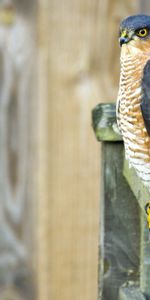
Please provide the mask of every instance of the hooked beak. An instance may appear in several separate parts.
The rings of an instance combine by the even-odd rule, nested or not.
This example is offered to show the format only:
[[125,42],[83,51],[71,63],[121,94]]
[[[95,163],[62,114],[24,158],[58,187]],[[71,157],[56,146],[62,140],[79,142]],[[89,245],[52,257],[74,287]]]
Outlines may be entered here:
[[126,37],[122,37],[122,35],[119,39],[120,47],[124,44],[127,44],[131,39],[132,38]]
[[134,39],[134,31],[130,30],[131,31],[124,29],[126,30],[122,30],[120,36],[119,40],[120,46],[120,47],[124,44],[126,44],[132,40]]

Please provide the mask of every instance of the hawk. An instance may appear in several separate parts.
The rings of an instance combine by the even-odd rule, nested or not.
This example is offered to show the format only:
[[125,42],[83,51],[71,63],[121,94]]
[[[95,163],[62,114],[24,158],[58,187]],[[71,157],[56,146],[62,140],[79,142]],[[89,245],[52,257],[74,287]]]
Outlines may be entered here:
[[119,90],[117,101],[117,119],[118,125],[123,137],[125,148],[125,154],[130,166],[134,167],[138,175],[149,189],[150,191],[150,16],[146,15],[133,15],[135,16],[130,16],[122,21],[120,25],[119,38],[121,49],[121,66]]

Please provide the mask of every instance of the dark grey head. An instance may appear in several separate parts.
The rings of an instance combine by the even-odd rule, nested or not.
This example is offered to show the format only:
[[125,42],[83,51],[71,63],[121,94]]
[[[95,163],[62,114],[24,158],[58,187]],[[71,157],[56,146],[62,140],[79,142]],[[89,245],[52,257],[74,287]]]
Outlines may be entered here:
[[147,27],[150,29],[150,16],[146,15],[138,14],[140,15],[136,15],[130,16],[122,21],[120,25],[120,28],[125,29],[134,30],[135,32],[135,30]]
[[123,45],[121,44],[127,43],[131,40],[134,40],[135,38],[144,39],[150,38],[150,16],[146,15],[134,15],[125,19],[121,22],[120,26],[119,39],[121,47]]

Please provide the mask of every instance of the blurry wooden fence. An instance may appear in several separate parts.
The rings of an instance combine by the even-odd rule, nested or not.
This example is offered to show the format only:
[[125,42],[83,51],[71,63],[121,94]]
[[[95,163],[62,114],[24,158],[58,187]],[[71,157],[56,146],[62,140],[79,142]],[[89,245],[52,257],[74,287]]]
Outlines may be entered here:
[[42,145],[40,155],[39,178],[39,185],[41,189],[40,214],[38,223],[41,243],[39,255],[39,269],[40,299],[84,299],[92,300],[97,299],[98,223],[99,207],[99,171],[98,148],[92,136],[90,120],[91,108],[101,99],[111,99],[115,98],[119,69],[119,51],[117,42],[118,26],[119,21],[124,15],[132,13],[136,10],[136,3],[115,1],[108,2],[83,0],[73,1],[45,1],[41,0],[39,8],[40,42],[39,76],[40,114],[39,118],[40,122],[38,131],[41,135]]
[[122,2],[118,0],[108,1],[73,0],[57,1],[42,0],[36,1],[25,1],[14,0],[14,18],[8,27],[8,20],[5,14],[1,14],[0,36],[1,58],[2,66],[1,70],[0,135],[1,149],[0,153],[1,215],[1,227],[3,231],[0,240],[1,261],[4,262],[4,270],[8,268],[5,279],[2,281],[3,293],[9,293],[11,286],[15,287],[12,293],[18,293],[21,299],[57,300],[61,299],[96,300],[97,296],[98,227],[99,205],[99,150],[91,129],[90,119],[91,109],[101,100],[111,101],[116,98],[118,84],[119,64],[119,49],[117,43],[118,23],[122,17],[138,11],[138,1],[127,1]]

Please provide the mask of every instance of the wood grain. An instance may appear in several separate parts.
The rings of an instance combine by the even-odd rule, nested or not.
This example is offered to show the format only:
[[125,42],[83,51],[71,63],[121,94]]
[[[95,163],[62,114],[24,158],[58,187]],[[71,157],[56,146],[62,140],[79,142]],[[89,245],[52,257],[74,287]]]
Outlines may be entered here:
[[71,1],[67,0],[61,1],[39,0],[38,19],[38,89],[37,94],[38,100],[38,160],[37,169],[38,191],[38,240],[38,269],[39,299],[45,300],[50,299],[97,300],[98,235],[99,213],[99,146],[95,140],[91,127],[91,110],[98,102],[115,101],[118,87],[119,63],[119,48],[117,44],[117,33],[119,20],[124,16],[136,11],[137,3],[128,1],[121,3],[117,0],[113,1],[97,1],[83,0]]
[[[16,283],[21,286],[14,291],[10,286],[0,294],[4,297],[20,297],[20,289],[26,299],[34,299],[33,292],[32,277],[37,278],[38,300],[71,300],[97,300],[97,287],[99,216],[99,145],[94,136],[91,126],[91,110],[98,102],[115,101],[118,87],[119,63],[119,48],[117,44],[117,32],[118,24],[121,18],[136,11],[138,5],[136,1],[129,1],[119,2],[119,0],[108,1],[72,0],[56,1],[48,0],[13,0],[15,13],[11,20],[17,19],[17,33],[11,25],[11,21],[5,13],[0,21],[0,50],[2,54],[1,62],[4,67],[0,74],[1,86],[0,117],[0,137],[1,149],[0,154],[1,212],[1,229],[4,228],[4,242],[1,235],[0,245],[4,247],[9,227],[11,236],[15,239],[14,252],[9,253],[10,257],[18,251],[20,244],[27,255],[25,262],[25,269],[31,270],[30,277],[27,272],[25,277],[20,274],[20,266],[16,278]],[[22,281],[28,277],[29,281],[29,287]],[[2,23],[2,19],[8,20],[7,26]],[[28,69],[32,65],[32,72],[29,77]],[[19,46],[18,52],[12,53],[13,49]],[[24,59],[24,55],[28,57],[21,65],[20,60]],[[9,251],[7,244],[4,251],[4,255]],[[37,51],[33,51],[34,45],[37,41]],[[37,35],[32,34],[36,27]],[[37,276],[32,272],[34,266]],[[10,2],[4,0],[2,4]],[[14,278],[14,269],[11,276]],[[16,213],[18,218],[16,226]],[[3,257],[1,251],[1,262]]]
[[39,50],[40,68],[39,72],[40,92],[40,120],[39,124],[40,142],[39,183],[41,187],[39,202],[39,229],[41,242],[39,252],[39,299],[96,299],[97,295],[97,272],[98,250],[98,218],[99,196],[99,146],[95,140],[91,126],[91,109],[98,100],[98,88],[92,75],[89,71],[90,39],[92,27],[92,20],[89,16],[95,5],[89,3],[84,12],[85,2],[82,9],[79,1],[70,5],[68,1],[61,3],[57,1],[50,4],[42,1],[40,8],[40,31]]

